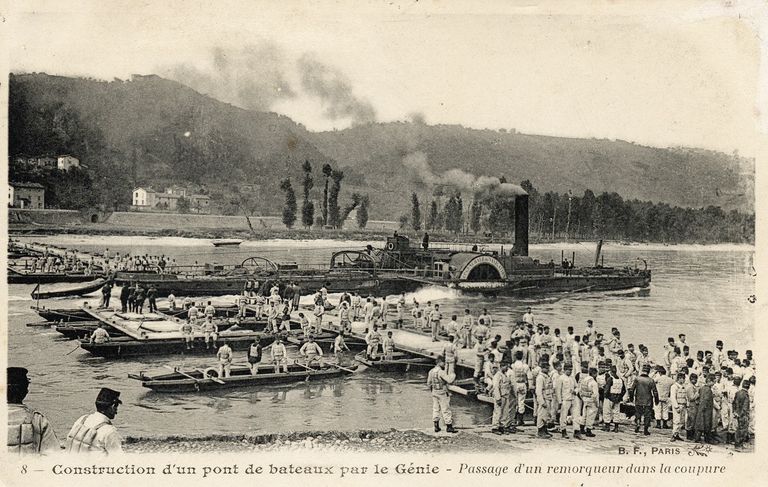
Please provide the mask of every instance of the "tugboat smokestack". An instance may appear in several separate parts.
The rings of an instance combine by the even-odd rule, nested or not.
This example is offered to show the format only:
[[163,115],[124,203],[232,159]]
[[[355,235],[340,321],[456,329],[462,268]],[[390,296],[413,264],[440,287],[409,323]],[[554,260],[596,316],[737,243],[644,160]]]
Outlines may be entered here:
[[529,217],[528,194],[523,194],[515,196],[515,237],[513,249],[513,254],[520,256],[528,256],[529,234]]

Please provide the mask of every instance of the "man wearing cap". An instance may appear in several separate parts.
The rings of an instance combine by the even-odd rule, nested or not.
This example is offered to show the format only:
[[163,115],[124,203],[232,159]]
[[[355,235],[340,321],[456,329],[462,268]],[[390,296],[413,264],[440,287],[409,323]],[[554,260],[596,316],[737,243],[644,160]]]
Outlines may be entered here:
[[107,388],[102,388],[96,399],[96,412],[82,416],[75,422],[67,436],[66,450],[73,453],[88,452],[98,452],[109,454],[122,452],[121,439],[119,434],[111,421],[115,418],[119,405],[123,403],[119,398],[120,392]]
[[366,354],[368,360],[376,360],[378,356],[379,345],[380,345],[382,339],[381,335],[378,330],[378,325],[374,324],[372,330],[366,335],[365,340],[367,345],[367,349]]
[[738,448],[742,447],[743,443],[749,440],[749,426],[750,400],[749,393],[750,381],[741,381],[741,387],[735,394],[733,405],[733,415],[737,422],[737,428],[735,434],[734,447]]
[[262,355],[262,347],[260,343],[260,337],[256,336],[253,343],[250,346],[247,352],[247,359],[250,366],[252,375],[256,375],[258,372],[258,366],[261,361]]
[[537,407],[536,412],[536,420],[539,438],[552,438],[552,436],[547,430],[547,423],[554,418],[553,411],[554,388],[552,380],[549,374],[550,366],[545,356],[540,363],[541,371],[537,374],[535,390]]
[[495,427],[492,432],[500,435],[509,432],[516,432],[515,426],[511,425],[510,416],[510,412],[512,396],[512,382],[508,374],[509,364],[505,361],[503,361],[499,370],[494,374],[492,382],[492,392],[494,400],[494,407],[492,423]]
[[722,340],[717,340],[715,349],[712,353],[712,362],[716,369],[720,369],[722,365],[726,358],[726,357],[722,350],[724,345]]
[[685,373],[680,371],[677,375],[676,382],[670,388],[670,403],[672,411],[673,432],[671,441],[682,441],[680,435],[681,429],[685,426],[687,414],[688,401],[685,386]]
[[581,372],[578,389],[579,395],[583,404],[583,409],[582,416],[586,434],[587,437],[595,437],[592,431],[597,415],[599,403],[599,387],[596,380],[598,369],[588,367],[587,373]]
[[654,410],[656,421],[656,427],[661,428],[668,429],[669,408],[671,403],[671,388],[675,381],[673,380],[671,375],[667,375],[666,369],[662,366],[657,366],[658,374],[655,378],[656,386],[659,398],[658,404],[654,405]]
[[644,430],[643,435],[650,435],[649,429],[653,413],[653,405],[658,402],[658,393],[655,382],[649,377],[650,365],[644,364],[641,375],[635,381],[635,433],[639,433],[641,418],[642,416]]
[[226,343],[224,343],[217,352],[217,358],[219,362],[218,367],[219,377],[229,377],[231,372],[231,367],[233,356],[233,352],[230,346]]
[[305,358],[307,367],[311,365],[316,362],[320,362],[323,355],[322,348],[316,343],[313,335],[309,335],[307,343],[304,343],[300,349],[300,354]]
[[282,365],[286,374],[288,372],[287,357],[287,353],[285,345],[282,343],[282,339],[279,335],[275,340],[271,347],[271,357],[274,364],[275,369],[275,373],[279,373],[281,364]]
[[609,373],[605,374],[604,396],[603,411],[604,431],[610,431],[613,425],[613,432],[618,432],[618,422],[620,411],[620,404],[626,390],[623,379],[619,375],[616,366],[611,365]]
[[450,394],[446,386],[455,380],[455,375],[446,373],[444,369],[444,358],[438,357],[434,368],[430,370],[427,380],[427,384],[431,391],[433,407],[432,414],[435,432],[440,432],[440,418],[443,418],[448,433],[456,433],[452,421],[452,412],[450,408]]
[[578,400],[575,395],[577,384],[572,373],[573,367],[571,362],[564,363],[564,373],[559,375],[555,381],[555,397],[560,406],[559,427],[563,438],[568,438],[567,431],[567,418],[571,415],[573,428],[573,434],[575,439],[582,439],[579,428],[579,412],[580,404],[574,400]]
[[532,384],[533,380],[532,372],[527,364],[523,362],[523,351],[518,349],[515,353],[515,361],[511,368],[511,371],[514,378],[514,392],[517,404],[516,415],[517,421],[517,425],[523,425],[523,418],[525,411],[525,400],[528,389]]
[[688,408],[686,418],[686,436],[688,440],[694,440],[695,429],[694,424],[698,408],[699,396],[699,388],[697,385],[698,375],[691,373],[688,381],[685,385],[688,404]]
[[694,422],[695,432],[695,439],[699,442],[703,441],[707,443],[720,443],[713,436],[713,395],[712,388],[714,376],[710,374],[705,376],[705,382],[699,390],[699,400],[696,414]]
[[19,367],[7,367],[8,435],[8,453],[39,453],[54,452],[60,449],[59,441],[52,427],[45,416],[22,403],[29,391],[28,369]]
[[98,327],[92,333],[90,338],[90,342],[93,343],[99,344],[108,342],[110,339],[110,335],[106,330],[103,323],[100,323]]

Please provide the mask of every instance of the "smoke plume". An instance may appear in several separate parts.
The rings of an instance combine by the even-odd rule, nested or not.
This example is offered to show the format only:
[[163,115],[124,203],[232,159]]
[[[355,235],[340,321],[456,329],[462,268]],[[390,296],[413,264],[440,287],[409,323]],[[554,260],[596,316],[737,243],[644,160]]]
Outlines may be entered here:
[[297,95],[286,78],[286,70],[289,63],[280,47],[270,42],[263,41],[237,49],[227,49],[220,47],[213,48],[210,54],[209,66],[205,68],[184,64],[165,69],[165,75],[211,97],[243,108],[267,112],[277,100],[293,98]]
[[440,174],[436,174],[432,171],[425,153],[418,151],[405,156],[402,163],[412,175],[416,181],[429,187],[442,186],[453,188],[464,194],[473,194],[482,199],[496,195],[507,196],[514,196],[527,194],[523,188],[515,184],[507,183],[502,183],[498,177],[481,176],[477,177],[460,169],[451,169]]
[[375,110],[369,102],[359,99],[354,95],[350,81],[342,72],[335,68],[319,61],[312,54],[304,54],[297,62],[302,87],[305,92],[319,98],[324,106],[324,116],[333,120],[344,118],[350,118],[354,124],[374,122],[376,118]]

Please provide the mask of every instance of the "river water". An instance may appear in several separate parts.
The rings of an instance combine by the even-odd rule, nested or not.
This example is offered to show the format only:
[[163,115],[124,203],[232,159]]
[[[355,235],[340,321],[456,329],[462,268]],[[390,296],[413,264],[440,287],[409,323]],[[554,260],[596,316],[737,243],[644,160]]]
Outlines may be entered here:
[[[9,364],[30,368],[31,390],[26,402],[48,415],[61,439],[78,416],[90,411],[100,386],[121,390],[123,402],[115,423],[125,436],[155,436],[188,434],[261,433],[307,430],[342,430],[429,427],[431,419],[431,401],[425,385],[426,368],[397,376],[368,370],[335,380],[200,394],[158,394],[141,387],[139,382],[127,378],[128,373],[142,371],[161,373],[166,365],[205,367],[211,359],[167,356],[114,360],[93,357],[51,329],[24,326],[41,319],[30,309],[32,285],[10,285],[8,308],[9,340]],[[666,337],[686,332],[692,351],[713,348],[716,339],[724,339],[726,349],[746,350],[753,347],[754,313],[748,298],[755,292],[752,274],[753,247],[738,246],[607,246],[603,250],[606,265],[633,265],[638,258],[645,259],[653,270],[651,289],[604,293],[557,294],[538,298],[489,298],[466,296],[444,288],[426,288],[406,296],[408,304],[414,298],[440,304],[445,316],[471,308],[475,316],[486,307],[494,319],[494,331],[506,338],[511,333],[508,326],[531,306],[538,321],[563,330],[571,324],[579,335],[587,319],[593,319],[598,330],[608,333],[613,325],[621,329],[623,342],[649,345],[652,357],[661,360]],[[176,258],[178,265],[211,262],[235,264],[254,254],[277,260],[326,265],[333,251],[343,248],[362,248],[365,242],[275,240],[245,243],[235,248],[215,248],[204,239],[127,237],[52,236],[21,239],[83,250],[159,254]],[[594,244],[532,246],[531,255],[546,261],[576,252],[576,264],[588,264],[593,258]],[[454,397],[453,404],[457,424],[489,423],[491,408]],[[74,307],[86,300],[96,302],[98,295],[85,298],[52,300],[42,303],[49,307]],[[214,302],[231,303],[235,297],[219,297]],[[238,361],[245,363],[244,351]]]

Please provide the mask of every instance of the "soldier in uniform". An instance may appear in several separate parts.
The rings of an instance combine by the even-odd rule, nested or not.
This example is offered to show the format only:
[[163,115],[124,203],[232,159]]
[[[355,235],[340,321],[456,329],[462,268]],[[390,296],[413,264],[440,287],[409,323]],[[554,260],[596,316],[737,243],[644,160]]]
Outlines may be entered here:
[[455,340],[455,336],[449,336],[449,340],[443,347],[443,357],[445,361],[446,367],[446,372],[450,374],[454,373],[455,367],[458,360],[458,348]]
[[230,375],[233,356],[233,352],[230,346],[226,343],[224,343],[217,352],[217,358],[219,362],[218,367],[219,377],[229,377]]
[[432,415],[433,419],[435,432],[440,432],[440,418],[442,417],[445,423],[447,433],[457,433],[453,426],[452,414],[450,407],[450,394],[446,386],[455,380],[455,375],[446,373],[444,369],[444,361],[442,357],[438,357],[434,368],[430,370],[427,380],[427,384],[430,389],[432,397],[433,409]]
[[750,407],[751,399],[749,395],[750,381],[742,381],[740,389],[735,393],[733,405],[733,413],[738,425],[735,433],[734,446],[738,448],[742,447],[744,442],[749,441],[749,433]]
[[275,367],[275,373],[279,373],[280,365],[283,365],[284,370],[287,374],[288,370],[287,359],[287,353],[285,345],[282,342],[282,338],[278,336],[275,340],[271,347],[271,357]]
[[671,375],[667,375],[666,369],[662,366],[657,366],[658,376],[655,378],[656,386],[659,398],[658,404],[654,405],[654,411],[656,419],[656,427],[661,428],[668,429],[668,421],[671,392],[671,387],[674,383],[674,380]]
[[641,375],[635,380],[635,405],[636,409],[635,416],[635,433],[639,433],[641,420],[643,420],[644,435],[650,435],[649,429],[653,413],[653,405],[659,401],[658,393],[655,382],[649,376],[650,368],[650,364],[644,364]]
[[304,357],[306,361],[306,365],[311,367],[313,363],[321,361],[323,354],[321,347],[314,341],[314,336],[310,334],[308,337],[307,342],[303,344],[300,350],[300,354]]
[[603,417],[604,423],[604,431],[610,431],[613,424],[613,432],[618,432],[618,417],[620,413],[620,404],[626,391],[626,388],[622,379],[619,375],[616,366],[611,366],[609,373],[605,375],[606,379],[604,390]]
[[695,427],[694,426],[695,419],[698,408],[699,398],[699,389],[697,385],[698,378],[696,374],[690,374],[689,378],[689,382],[685,385],[688,407],[686,418],[686,435],[688,440],[694,440]]
[[365,339],[367,344],[367,348],[366,355],[369,360],[373,360],[377,359],[379,346],[381,342],[381,335],[378,330],[378,326],[374,324],[372,330],[366,335]]
[[597,373],[597,369],[593,368],[588,368],[588,372],[584,373],[583,368],[580,377],[578,388],[578,393],[583,405],[583,411],[581,415],[584,422],[585,433],[587,437],[595,437],[591,430],[594,424],[596,418],[599,401],[599,388],[596,379]]
[[681,430],[686,424],[688,401],[685,389],[685,372],[679,372],[675,383],[670,386],[670,403],[672,411],[673,432],[671,441],[682,441],[680,434]]
[[508,375],[509,365],[505,360],[494,374],[492,384],[492,392],[494,400],[494,407],[492,423],[495,427],[492,432],[500,435],[506,433],[512,433],[516,432],[515,426],[511,424],[510,415],[512,396],[512,381]]
[[537,374],[535,390],[537,402],[536,422],[538,431],[538,437],[548,439],[553,437],[547,430],[547,423],[554,418],[553,409],[554,389],[552,380],[549,374],[549,370],[550,366],[545,356],[540,363],[541,371]]
[[73,453],[88,452],[95,452],[107,454],[122,453],[121,438],[112,422],[117,413],[118,407],[122,402],[119,398],[120,392],[107,388],[101,388],[95,402],[96,412],[82,416],[75,422],[67,436],[66,450]]
[[23,401],[28,394],[30,381],[27,376],[28,369],[19,367],[7,367],[8,435],[8,452],[21,454],[54,452],[60,450],[60,445],[53,429],[44,415],[24,405]]
[[573,433],[575,439],[583,439],[579,430],[579,411],[580,405],[575,402],[577,384],[572,374],[573,365],[567,361],[564,365],[564,373],[559,375],[555,381],[555,396],[560,407],[559,427],[563,438],[568,438],[567,431],[567,420],[570,415],[572,419]]
[[514,380],[514,392],[517,404],[516,412],[517,424],[519,426],[524,425],[523,419],[525,411],[525,400],[528,389],[532,387],[533,380],[532,373],[529,367],[523,360],[523,351],[518,349],[515,353],[515,361],[511,369]]

